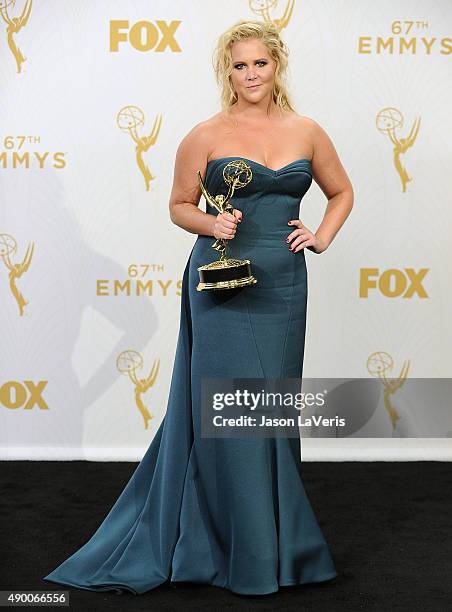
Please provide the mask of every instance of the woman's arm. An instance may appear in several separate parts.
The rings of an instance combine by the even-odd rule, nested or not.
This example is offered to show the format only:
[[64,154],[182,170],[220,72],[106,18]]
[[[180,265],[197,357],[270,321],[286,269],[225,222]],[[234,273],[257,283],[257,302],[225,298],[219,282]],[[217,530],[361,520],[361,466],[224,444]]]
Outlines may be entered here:
[[203,123],[195,126],[181,142],[177,150],[174,170],[173,185],[169,203],[170,215],[172,222],[189,232],[201,235],[213,236],[218,239],[234,239],[237,225],[242,216],[241,210],[233,209],[233,214],[226,212],[215,214],[206,213],[198,208],[201,194],[197,173],[200,170],[201,176],[205,176],[206,166],[212,140],[211,130]]
[[209,140],[207,128],[202,124],[197,124],[182,140],[176,152],[172,189],[169,204],[170,217],[173,223],[191,233],[213,236],[214,226],[216,217],[203,211],[198,208],[201,195],[197,174],[198,170],[205,176],[209,148]]
[[314,179],[328,199],[327,205],[323,220],[315,233],[308,229],[300,219],[289,220],[288,225],[295,229],[287,236],[288,247],[292,252],[296,253],[305,248],[317,253],[321,253],[326,250],[345,221],[353,206],[354,195],[351,183],[340,161],[332,141],[323,129],[313,120],[305,117],[302,125],[303,133],[299,136],[306,138],[307,132],[313,148],[311,165]]
[[312,132],[313,152],[312,165],[313,177],[327,198],[328,202],[323,220],[315,233],[316,243],[315,248],[310,248],[315,252],[319,253],[327,249],[350,213],[353,206],[354,198],[353,188],[345,170],[342,165],[332,142],[327,133],[312,119]]

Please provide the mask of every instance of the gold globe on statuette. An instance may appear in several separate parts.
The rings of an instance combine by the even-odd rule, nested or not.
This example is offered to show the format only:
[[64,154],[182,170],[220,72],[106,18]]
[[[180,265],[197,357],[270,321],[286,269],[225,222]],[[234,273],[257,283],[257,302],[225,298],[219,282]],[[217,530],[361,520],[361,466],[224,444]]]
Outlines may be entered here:
[[[251,271],[251,262],[247,259],[243,260],[226,258],[227,239],[217,239],[211,246],[221,253],[220,259],[203,266],[198,267],[200,281],[196,291],[228,289],[248,286],[257,283]],[[250,167],[244,160],[233,160],[226,164],[223,170],[223,178],[228,187],[228,191],[226,195],[221,194],[213,196],[207,191],[200,172],[197,173],[201,190],[208,204],[213,207],[221,213],[226,212],[233,214],[233,207],[230,201],[236,189],[242,188],[249,184],[252,179],[252,172]]]

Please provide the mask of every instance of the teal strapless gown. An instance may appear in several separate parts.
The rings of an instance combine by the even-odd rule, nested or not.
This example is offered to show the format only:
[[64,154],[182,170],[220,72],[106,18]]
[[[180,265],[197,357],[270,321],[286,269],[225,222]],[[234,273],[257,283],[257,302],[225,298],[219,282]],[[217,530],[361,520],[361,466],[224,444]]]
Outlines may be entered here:
[[[252,169],[253,179],[247,186],[235,192],[232,202],[244,214],[234,239],[228,242],[228,257],[249,258],[258,284],[240,289],[196,292],[199,275],[196,267],[218,259],[219,253],[210,247],[215,238],[199,234],[184,270],[179,333],[166,413],[146,453],[113,507],[90,540],[48,575],[43,580],[95,591],[126,589],[139,595],[169,580],[212,584],[242,594],[264,594],[277,591],[279,586],[325,581],[337,575],[330,553],[303,486],[299,438],[200,438],[200,377],[271,378],[302,377],[307,301],[307,275],[304,251],[291,253],[285,240],[291,230],[286,222],[299,217],[300,201],[312,183],[310,160],[299,159],[275,171],[239,155],[209,161],[204,182],[212,195],[227,191],[222,175],[225,164],[232,159],[244,159]],[[218,215],[216,210],[206,205],[206,213]]]

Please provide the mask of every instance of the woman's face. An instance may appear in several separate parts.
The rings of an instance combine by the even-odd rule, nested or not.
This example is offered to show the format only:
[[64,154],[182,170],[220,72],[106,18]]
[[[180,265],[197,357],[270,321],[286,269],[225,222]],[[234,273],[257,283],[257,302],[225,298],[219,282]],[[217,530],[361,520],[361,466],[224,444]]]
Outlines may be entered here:
[[273,89],[274,77],[276,63],[270,56],[264,43],[257,39],[251,38],[241,41],[237,41],[232,44],[231,49],[232,62],[233,66],[231,76],[232,85],[239,99],[242,98],[248,102],[255,103],[270,95]]

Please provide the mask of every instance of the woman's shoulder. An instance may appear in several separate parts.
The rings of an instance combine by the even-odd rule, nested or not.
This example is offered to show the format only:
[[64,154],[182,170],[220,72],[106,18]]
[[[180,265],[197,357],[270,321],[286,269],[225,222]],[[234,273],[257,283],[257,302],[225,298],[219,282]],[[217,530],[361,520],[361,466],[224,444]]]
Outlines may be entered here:
[[304,115],[297,115],[294,119],[294,130],[298,131],[300,137],[311,142],[313,145],[319,140],[328,136],[325,130],[319,123],[319,122],[311,117]]
[[221,113],[217,113],[217,114],[204,120],[197,123],[192,127],[186,135],[185,138],[189,138],[191,140],[197,140],[201,141],[205,139],[210,139],[212,134],[219,125],[221,121]]
[[216,116],[214,116],[194,124],[182,138],[179,143],[177,151],[178,155],[188,155],[188,157],[192,157],[196,155],[207,160],[211,152],[212,146],[212,142],[214,142],[215,134],[218,134],[218,128],[219,122]]
[[178,148],[186,148],[191,151],[196,151],[208,161],[214,147],[214,143],[218,141],[218,135],[222,128],[222,124],[224,120],[221,112],[195,124],[183,138]]
[[299,124],[301,128],[308,130],[314,135],[325,134],[326,132],[325,128],[320,124],[317,120],[307,116],[299,116],[300,120]]
[[294,123],[294,127],[296,127],[304,130],[309,129],[317,129],[318,125],[317,121],[310,117],[305,115],[300,115],[297,113],[292,113],[292,119]]

